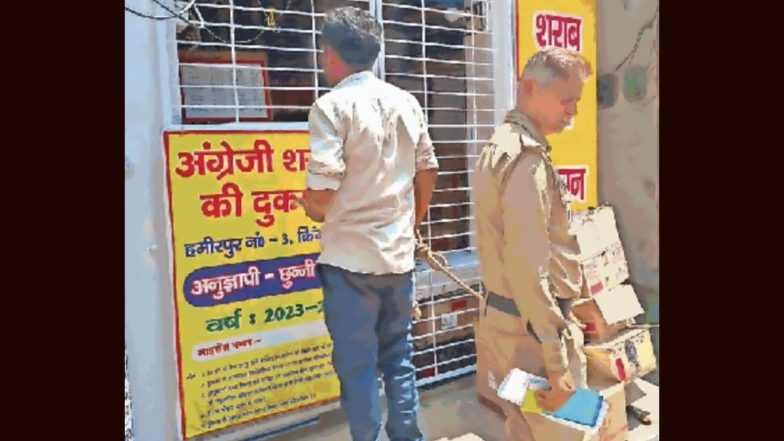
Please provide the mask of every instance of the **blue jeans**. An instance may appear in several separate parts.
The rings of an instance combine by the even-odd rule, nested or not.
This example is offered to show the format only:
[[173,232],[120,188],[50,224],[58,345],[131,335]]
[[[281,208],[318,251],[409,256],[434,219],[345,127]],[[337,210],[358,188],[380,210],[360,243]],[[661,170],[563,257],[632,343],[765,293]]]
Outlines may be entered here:
[[413,347],[411,333],[412,322],[411,317],[414,292],[414,273],[378,275],[357,274],[330,265],[318,265],[318,272],[324,291],[324,307],[325,321],[333,342],[332,363],[340,381],[341,405],[348,418],[352,441],[376,441],[380,439],[381,423],[381,411],[377,380],[377,368],[382,372],[389,411],[386,431],[390,441],[423,441],[423,435],[417,424],[418,396],[414,366],[412,360]]

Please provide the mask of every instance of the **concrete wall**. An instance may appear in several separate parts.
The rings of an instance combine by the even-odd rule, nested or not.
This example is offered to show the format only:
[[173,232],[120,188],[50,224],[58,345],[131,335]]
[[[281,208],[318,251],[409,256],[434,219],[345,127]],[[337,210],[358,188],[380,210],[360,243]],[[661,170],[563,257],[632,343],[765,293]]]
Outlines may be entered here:
[[[125,337],[128,359],[128,378],[133,399],[131,403],[135,441],[168,441],[177,439],[177,387],[174,342],[174,315],[168,264],[169,258],[166,231],[165,204],[163,194],[163,157],[161,151],[161,135],[164,127],[171,122],[169,59],[166,35],[174,21],[156,21],[144,19],[125,13],[125,230]],[[150,15],[167,14],[148,0],[126,0],[126,6]]]
[[[610,204],[615,208],[621,236],[630,266],[631,278],[646,311],[645,322],[659,323],[659,143],[658,130],[659,98],[658,81],[659,73],[658,50],[658,0],[597,0],[598,78],[606,74],[616,74],[619,93],[614,105],[598,110],[599,162],[599,196],[601,202]],[[648,84],[639,100],[628,101],[623,94],[624,78],[631,69],[639,69]],[[653,332],[654,344],[658,350],[658,332]]]
[[[615,72],[620,92],[614,105],[599,110],[599,165],[600,173],[599,190],[600,200],[615,206],[634,284],[641,289],[659,292],[659,221],[658,198],[659,183],[658,162],[658,15],[658,0],[598,0],[598,76]],[[622,90],[626,75],[634,68],[642,70],[648,85],[644,97],[634,102],[627,101]],[[638,35],[646,24],[652,25],[642,31],[637,49],[631,57]],[[617,68],[626,59],[625,64]]]

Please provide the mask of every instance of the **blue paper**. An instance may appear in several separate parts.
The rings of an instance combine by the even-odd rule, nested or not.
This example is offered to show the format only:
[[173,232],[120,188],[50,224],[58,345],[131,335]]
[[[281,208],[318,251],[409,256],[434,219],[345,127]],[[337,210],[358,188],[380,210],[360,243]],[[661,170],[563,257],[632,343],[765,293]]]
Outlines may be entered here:
[[603,397],[598,392],[586,389],[578,388],[572,395],[566,403],[553,413],[546,413],[553,417],[589,427],[595,427],[601,414],[601,410],[603,402]]

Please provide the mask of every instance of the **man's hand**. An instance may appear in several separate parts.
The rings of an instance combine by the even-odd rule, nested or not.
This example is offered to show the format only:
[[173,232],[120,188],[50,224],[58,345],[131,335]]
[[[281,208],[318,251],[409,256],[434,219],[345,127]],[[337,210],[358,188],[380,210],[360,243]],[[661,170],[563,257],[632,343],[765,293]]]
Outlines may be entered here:
[[567,318],[583,331],[587,330],[587,326],[583,323],[576,317],[571,309],[570,310]]
[[425,244],[421,236],[419,228],[415,228],[415,259],[425,260],[427,256],[427,249]]
[[574,381],[570,372],[567,370],[561,373],[548,373],[548,378],[551,389],[548,391],[540,391],[536,392],[537,403],[547,412],[554,412],[564,405],[575,391]]
[[318,222],[323,222],[324,219],[323,216],[319,216],[317,212],[316,214],[312,205],[308,202],[307,198],[300,198],[295,202],[296,206],[300,206],[304,209],[306,216],[312,220]]
[[332,190],[315,190],[307,189],[304,194],[304,197],[296,201],[296,205],[303,207],[307,216],[314,221],[323,223],[326,213],[332,205],[336,195],[336,191]]

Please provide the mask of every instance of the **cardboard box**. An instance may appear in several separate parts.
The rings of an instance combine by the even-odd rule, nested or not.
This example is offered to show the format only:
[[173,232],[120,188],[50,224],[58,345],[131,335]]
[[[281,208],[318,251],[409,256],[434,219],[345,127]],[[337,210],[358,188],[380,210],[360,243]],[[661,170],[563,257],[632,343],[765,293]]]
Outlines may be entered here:
[[583,332],[587,342],[596,343],[606,341],[614,337],[633,323],[633,318],[645,313],[631,285],[622,285],[596,295],[591,298],[577,300],[572,306],[572,311],[577,319],[586,326]]
[[584,280],[582,291],[582,296],[587,298],[618,286],[629,279],[629,269],[621,243],[617,242],[599,255],[584,259],[581,264],[583,270]]
[[577,238],[581,254],[586,257],[598,255],[607,249],[615,242],[620,242],[620,237],[618,233],[613,207],[608,206],[602,206],[598,208],[574,213],[571,226]]
[[616,382],[602,381],[588,384],[590,388],[599,392],[607,403],[608,408],[601,425],[595,433],[591,434],[548,419],[540,415],[525,413],[525,417],[533,429],[534,434],[545,440],[572,441],[625,441],[629,428],[626,410],[626,401],[624,384]]
[[585,212],[575,215],[572,225],[572,231],[576,236],[580,251],[580,259],[584,277],[582,296],[588,298],[618,286],[629,278],[629,272],[628,265],[618,231],[613,209],[607,205],[594,210]]
[[607,413],[602,424],[597,433],[593,434],[589,439],[591,441],[625,441],[629,431],[629,427],[626,409],[626,398],[624,384],[618,383],[609,386],[593,389],[600,392],[609,406]]
[[589,383],[604,380],[613,381],[628,382],[652,372],[656,367],[656,360],[653,350],[650,333],[647,329],[629,329],[624,331],[615,338],[607,342],[589,345],[585,345],[584,350],[587,360],[587,367]]
[[454,339],[468,337],[473,335],[472,322],[478,315],[479,300],[474,296],[460,292],[456,297],[447,300],[437,299],[429,304],[419,299],[422,314],[421,318],[413,324],[412,335],[413,333],[415,347],[419,349]]

